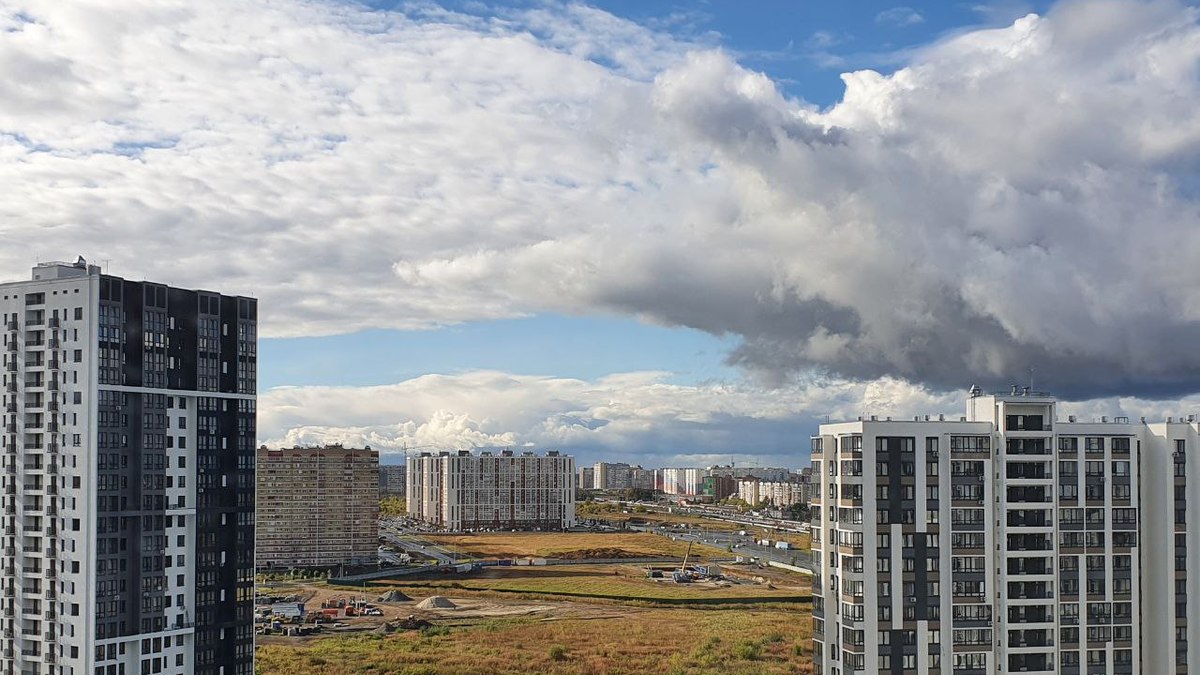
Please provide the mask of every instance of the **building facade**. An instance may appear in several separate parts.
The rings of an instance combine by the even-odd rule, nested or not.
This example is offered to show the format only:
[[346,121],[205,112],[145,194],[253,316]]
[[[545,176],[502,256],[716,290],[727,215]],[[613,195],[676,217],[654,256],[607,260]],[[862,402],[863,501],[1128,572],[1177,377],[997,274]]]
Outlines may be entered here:
[[704,479],[709,473],[708,469],[694,468],[665,468],[657,470],[656,483],[662,492],[669,495],[686,496],[694,496],[703,494]]
[[1057,419],[1055,398],[1016,390],[1008,395],[982,395],[973,387],[966,417],[899,421],[870,419],[822,426],[813,441],[813,552],[821,567],[814,581],[814,657],[819,673],[1064,673],[1185,673],[1196,655],[1196,629],[1186,618],[1200,592],[1187,559],[1188,525],[1197,515],[1194,471],[1186,462],[1198,439],[1196,423],[1147,424],[1122,418],[1092,422]]
[[378,467],[379,471],[379,497],[391,497],[406,498],[406,473],[407,469],[406,465],[382,465]]
[[798,482],[765,481],[754,478],[744,478],[737,481],[736,497],[751,505],[756,505],[761,503],[768,502],[773,506],[782,508],[796,504],[803,504],[808,502],[810,494],[810,484]]
[[346,564],[371,564],[378,561],[379,476],[378,451],[330,445],[322,447],[271,449],[261,446],[257,452],[257,529],[256,556],[258,568],[319,567]]
[[594,467],[590,466],[585,467],[581,467],[578,472],[578,482],[577,487],[580,489],[594,489]]
[[79,675],[155,672],[248,675],[253,672],[254,470],[257,305],[254,299],[121,279],[81,260],[75,263],[43,263],[34,268],[31,281],[0,284],[0,315],[3,321],[3,492],[0,513],[4,542],[0,559],[0,675],[61,673]]
[[531,452],[515,453],[506,449],[498,454],[488,451],[475,455],[468,451],[433,453],[423,453],[408,460],[407,515],[450,531],[490,529],[527,529],[562,530],[575,525],[575,459],[552,450],[541,456]]
[[710,475],[703,478],[702,485],[702,491],[704,496],[714,501],[720,501],[732,496],[736,496],[738,492],[738,483],[732,478],[728,476],[716,475]]

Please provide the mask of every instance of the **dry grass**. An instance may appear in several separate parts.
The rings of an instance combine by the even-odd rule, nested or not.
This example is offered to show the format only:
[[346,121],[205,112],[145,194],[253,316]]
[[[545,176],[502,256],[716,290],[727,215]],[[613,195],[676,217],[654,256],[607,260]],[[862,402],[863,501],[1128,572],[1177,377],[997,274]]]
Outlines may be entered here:
[[263,675],[291,675],[317,673],[336,675],[522,673],[635,675],[640,674],[754,674],[811,673],[811,621],[807,606],[791,609],[718,610],[710,609],[643,609],[625,619],[565,619],[546,621],[523,619],[491,619],[464,626],[382,636],[331,637],[299,645],[268,645],[257,649],[257,672]]
[[[609,548],[616,548],[643,557],[684,556],[687,549],[687,542],[673,541],[666,537],[651,533],[616,533],[501,532],[461,535],[423,535],[423,538],[464,555],[489,558],[536,557],[556,557],[576,551]],[[699,558],[729,558],[730,552],[696,543],[692,548],[691,556]]]
[[721,598],[736,598],[746,602],[765,601],[804,601],[811,597],[811,583],[798,577],[794,585],[778,585],[772,588],[764,584],[735,584],[723,587],[708,583],[678,584],[668,580],[647,579],[643,568],[635,565],[612,566],[565,565],[561,566],[492,568],[483,571],[480,575],[449,580],[438,579],[395,582],[395,586],[408,592],[412,590],[451,594],[457,589],[572,597],[600,598],[614,600],[656,601],[699,600]]

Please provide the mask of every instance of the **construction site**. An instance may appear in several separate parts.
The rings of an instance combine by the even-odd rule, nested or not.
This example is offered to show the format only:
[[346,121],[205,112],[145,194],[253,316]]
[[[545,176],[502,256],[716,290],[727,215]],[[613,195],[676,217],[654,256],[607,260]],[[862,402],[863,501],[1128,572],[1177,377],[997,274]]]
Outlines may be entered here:
[[259,673],[314,672],[365,672],[363,659],[378,672],[482,673],[487,672],[622,673],[661,672],[664,652],[685,672],[806,673],[812,580],[807,575],[754,562],[712,545],[648,533],[525,533],[427,536],[419,546],[454,551],[458,564],[429,564],[422,573],[341,586],[323,581],[279,581],[262,585],[258,612]]

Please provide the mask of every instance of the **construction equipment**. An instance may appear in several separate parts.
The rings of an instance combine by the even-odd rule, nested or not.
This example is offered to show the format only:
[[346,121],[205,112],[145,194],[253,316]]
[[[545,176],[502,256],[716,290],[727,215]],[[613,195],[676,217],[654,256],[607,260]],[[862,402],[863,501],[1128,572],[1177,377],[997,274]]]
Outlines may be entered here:
[[687,569],[687,562],[690,555],[690,551],[694,542],[690,540],[681,567],[673,572],[672,577],[675,583],[691,583],[693,579]]

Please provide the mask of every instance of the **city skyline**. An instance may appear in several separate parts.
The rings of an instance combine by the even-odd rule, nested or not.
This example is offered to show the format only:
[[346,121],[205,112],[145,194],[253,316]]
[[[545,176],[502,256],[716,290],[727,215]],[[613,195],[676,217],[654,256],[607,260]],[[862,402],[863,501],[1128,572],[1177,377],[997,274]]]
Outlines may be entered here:
[[968,385],[1001,390],[1013,382],[1055,392],[1071,414],[1161,418],[1195,411],[1200,300],[1188,275],[1196,246],[1194,152],[1197,9],[1185,3],[998,3],[927,8],[886,3],[761,3],[748,10],[725,2],[685,8],[612,0],[585,5],[535,2],[414,4],[313,2],[177,4],[130,2],[115,12],[29,0],[0,9],[0,46],[13,70],[0,90],[0,176],[10,188],[0,199],[0,280],[18,280],[33,261],[83,255],[109,273],[196,288],[218,274],[224,290],[263,300],[260,443],[373,445],[388,463],[407,447],[533,446],[595,459],[675,467],[739,461],[802,466],[805,438],[826,420],[949,412]]

